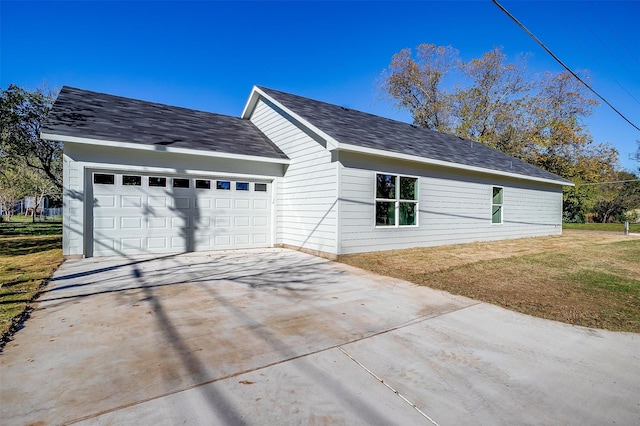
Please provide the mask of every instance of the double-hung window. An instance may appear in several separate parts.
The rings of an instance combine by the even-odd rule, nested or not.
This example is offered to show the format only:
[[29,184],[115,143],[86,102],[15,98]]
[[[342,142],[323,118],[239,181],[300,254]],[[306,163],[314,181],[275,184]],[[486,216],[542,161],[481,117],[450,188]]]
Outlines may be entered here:
[[375,202],[376,226],[382,227],[387,226],[391,227],[406,226],[417,226],[418,210],[418,178],[398,175],[377,173],[376,176],[376,195]]
[[494,186],[492,189],[493,196],[492,197],[492,224],[501,224],[503,221],[503,188]]

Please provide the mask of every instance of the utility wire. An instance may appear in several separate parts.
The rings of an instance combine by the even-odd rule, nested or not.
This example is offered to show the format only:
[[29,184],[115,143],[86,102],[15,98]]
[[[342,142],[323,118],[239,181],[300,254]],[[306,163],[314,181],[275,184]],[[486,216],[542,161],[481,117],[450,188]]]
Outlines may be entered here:
[[632,126],[640,132],[640,127],[631,122],[628,118],[619,111],[609,102],[587,83],[583,80],[565,64],[543,43],[521,23],[507,10],[496,0],[491,1],[500,9],[547,52],[551,57],[563,67],[572,75],[606,104],[621,117]]
[[610,184],[619,183],[638,182],[640,182],[640,179],[631,179],[629,180],[621,180],[604,182],[592,183],[586,183],[574,184],[577,186],[598,185]]

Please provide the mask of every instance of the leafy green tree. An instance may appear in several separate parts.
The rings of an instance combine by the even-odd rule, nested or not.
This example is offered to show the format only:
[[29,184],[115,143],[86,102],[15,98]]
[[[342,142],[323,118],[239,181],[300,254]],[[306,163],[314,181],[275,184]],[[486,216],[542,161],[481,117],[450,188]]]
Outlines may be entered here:
[[0,90],[0,156],[11,162],[18,164],[24,164],[30,168],[40,171],[61,193],[62,187],[62,144],[58,142],[45,141],[40,138],[40,130],[51,108],[56,97],[56,93],[50,90],[40,89],[29,91],[12,84],[8,88]]
[[[495,48],[479,57],[466,62],[459,59],[455,48],[424,44],[417,47],[415,58],[411,49],[404,49],[394,56],[388,69],[383,73],[381,87],[395,102],[399,109],[408,109],[414,120],[414,124],[478,141],[570,180],[577,184],[608,181],[612,179],[618,159],[618,152],[608,143],[595,144],[583,118],[589,116],[598,103],[589,97],[583,85],[568,73],[545,73],[535,78],[527,76],[525,63],[509,63],[501,48]],[[564,196],[565,213],[573,220],[580,220],[596,203],[594,190],[578,187],[566,189]]]
[[637,213],[636,210],[640,208],[640,182],[635,174],[624,171],[621,171],[616,174],[616,181],[599,186],[597,196],[597,201],[594,207],[594,212],[598,221],[605,223],[613,220],[619,222],[627,220],[635,221]]

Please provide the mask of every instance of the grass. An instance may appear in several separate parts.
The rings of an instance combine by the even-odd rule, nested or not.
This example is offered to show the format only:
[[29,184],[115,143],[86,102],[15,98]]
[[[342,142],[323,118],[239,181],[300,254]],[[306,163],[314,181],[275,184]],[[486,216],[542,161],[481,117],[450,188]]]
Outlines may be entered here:
[[61,245],[62,222],[39,222],[33,223],[24,221],[16,222],[0,223],[0,333],[1,337],[0,346],[17,330],[28,315],[30,309],[29,305],[33,301],[44,284],[61,263],[63,259]]
[[640,333],[640,238],[614,234],[587,233],[568,230],[559,236],[403,250],[341,256],[340,261],[364,269],[494,304],[522,313],[582,326]]
[[[603,231],[614,232],[624,232],[624,223],[566,223],[563,225],[563,229],[578,230]],[[640,223],[629,223],[629,231],[632,233],[640,233]]]

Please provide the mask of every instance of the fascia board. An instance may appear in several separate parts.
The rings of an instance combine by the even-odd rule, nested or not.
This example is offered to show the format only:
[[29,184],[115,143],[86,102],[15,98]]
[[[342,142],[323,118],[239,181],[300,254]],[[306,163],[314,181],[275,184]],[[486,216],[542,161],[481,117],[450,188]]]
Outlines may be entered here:
[[398,153],[346,144],[339,144],[337,151],[344,151],[365,154],[382,157],[392,158],[433,165],[483,173],[496,175],[520,179],[547,183],[565,186],[575,186],[573,183],[544,178],[529,176],[521,174],[502,171],[492,169],[433,159],[413,155]]
[[[135,171],[143,173],[149,173],[176,174],[176,170],[172,168],[148,166],[135,166],[112,164],[107,166],[103,163],[88,161],[82,161],[77,164],[80,164],[85,168],[96,170],[104,170],[113,171],[117,173],[126,171],[128,172]],[[266,181],[281,177],[281,175],[277,175],[267,174],[263,175],[240,173],[203,171],[198,169],[183,169],[177,175],[184,176],[213,176],[221,178],[228,178],[233,179],[237,178],[248,179],[253,179]]]
[[245,119],[249,119],[258,101],[260,96],[264,97],[308,128],[327,142],[327,146],[330,146],[334,148],[339,146],[339,142],[306,120],[290,109],[286,107],[275,99],[267,94],[258,87],[254,86],[248,101],[243,111],[241,118]]
[[50,140],[52,141],[104,146],[142,150],[203,156],[242,160],[289,165],[291,160],[256,156],[198,150],[183,148],[170,147],[159,145],[150,145],[115,141],[76,137],[72,136],[51,134],[42,132],[40,136],[42,140]]

